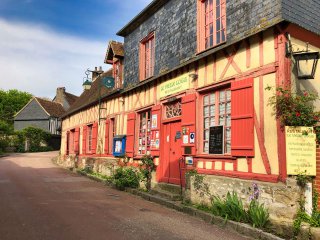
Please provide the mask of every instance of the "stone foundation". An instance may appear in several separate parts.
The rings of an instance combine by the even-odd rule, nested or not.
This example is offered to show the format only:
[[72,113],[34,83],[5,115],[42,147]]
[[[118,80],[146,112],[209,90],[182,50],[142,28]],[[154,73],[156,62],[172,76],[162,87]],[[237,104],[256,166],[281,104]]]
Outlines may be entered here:
[[[271,227],[273,231],[283,236],[292,236],[292,224],[298,209],[299,209],[299,203],[301,192],[301,188],[297,185],[296,180],[289,178],[286,183],[271,183],[245,180],[233,178],[210,175],[206,175],[203,182],[207,185],[211,194],[224,198],[228,192],[236,192],[243,202],[245,207],[247,207],[250,201],[250,197],[253,193],[253,183],[257,183],[259,190],[259,202],[264,203],[266,208],[268,208],[270,215]],[[211,203],[209,196],[205,194],[203,195],[196,192],[194,188],[194,177],[191,177],[187,186],[185,197],[193,203],[198,204],[210,205]]]

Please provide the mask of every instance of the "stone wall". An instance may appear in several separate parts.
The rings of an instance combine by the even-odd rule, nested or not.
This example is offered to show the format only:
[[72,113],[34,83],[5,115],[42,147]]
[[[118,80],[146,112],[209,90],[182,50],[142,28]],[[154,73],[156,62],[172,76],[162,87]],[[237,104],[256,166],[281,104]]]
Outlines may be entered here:
[[[292,222],[296,214],[299,207],[299,202],[301,190],[294,179],[288,179],[286,183],[271,183],[245,180],[211,175],[206,175],[204,179],[204,183],[208,184],[209,188],[211,194],[224,198],[228,192],[233,192],[234,190],[243,201],[246,208],[250,201],[250,197],[253,193],[253,183],[257,184],[259,188],[259,202],[265,204],[269,211],[272,224],[277,232],[281,235],[287,235],[286,231],[290,231],[292,234]],[[208,196],[200,196],[195,190],[193,184],[194,179],[192,176],[189,186],[189,190],[186,191],[186,195],[192,203],[203,204],[207,205],[210,204],[210,200]]]

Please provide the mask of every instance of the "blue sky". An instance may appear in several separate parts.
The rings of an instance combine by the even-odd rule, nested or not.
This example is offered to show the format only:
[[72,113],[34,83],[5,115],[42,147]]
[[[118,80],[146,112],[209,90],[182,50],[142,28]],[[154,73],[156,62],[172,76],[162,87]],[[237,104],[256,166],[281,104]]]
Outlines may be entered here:
[[150,0],[66,0],[0,0],[0,75],[0,88],[6,90],[15,88],[23,91],[27,91],[37,96],[53,98],[57,87],[65,86],[67,91],[79,95],[83,89],[81,85],[85,70],[88,68],[92,69],[96,66],[102,66],[105,71],[110,66],[103,63],[105,53],[108,41],[112,39],[122,41],[121,37],[116,36],[116,33],[145,7],[152,1]]

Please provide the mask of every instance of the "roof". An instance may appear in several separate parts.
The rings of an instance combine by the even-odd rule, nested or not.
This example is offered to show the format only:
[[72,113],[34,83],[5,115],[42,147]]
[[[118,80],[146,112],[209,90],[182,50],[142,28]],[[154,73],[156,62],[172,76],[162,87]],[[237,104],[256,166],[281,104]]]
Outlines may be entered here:
[[[66,117],[87,107],[99,101],[99,89],[101,81],[104,77],[112,77],[113,73],[112,69],[109,70],[101,74],[101,76],[96,79],[92,84],[90,89],[89,90],[85,90],[70,108],[62,117]],[[106,95],[113,93],[114,91],[113,89],[109,89],[105,87],[102,84],[101,88],[100,95],[102,97],[108,96]]]
[[36,100],[42,107],[50,116],[59,117],[61,117],[65,112],[65,111],[61,104],[54,102],[43,99],[42,98],[34,97]]
[[70,93],[66,92],[65,93],[65,97],[66,101],[69,103],[70,107],[79,97]]
[[113,57],[124,57],[124,48],[123,43],[114,41],[110,41],[108,47],[105,58],[105,61],[103,62],[107,63],[107,60],[113,60]]
[[118,30],[117,35],[124,37],[126,36],[135,29],[139,26],[146,20],[156,12],[165,4],[170,1],[168,0],[154,0],[146,7],[135,17],[126,25],[119,31]]

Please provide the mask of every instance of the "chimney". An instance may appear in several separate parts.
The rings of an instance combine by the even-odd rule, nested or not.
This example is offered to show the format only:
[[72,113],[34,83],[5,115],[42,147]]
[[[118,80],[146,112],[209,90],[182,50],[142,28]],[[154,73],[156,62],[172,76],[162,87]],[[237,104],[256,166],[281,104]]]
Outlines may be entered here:
[[54,99],[54,102],[60,103],[63,107],[64,105],[64,99],[65,91],[65,87],[58,87],[56,91],[56,95]]
[[92,73],[92,81],[94,82],[95,81],[98,76],[99,78],[99,75],[103,73],[102,66],[100,66],[98,70],[98,67],[95,67],[95,69]]

